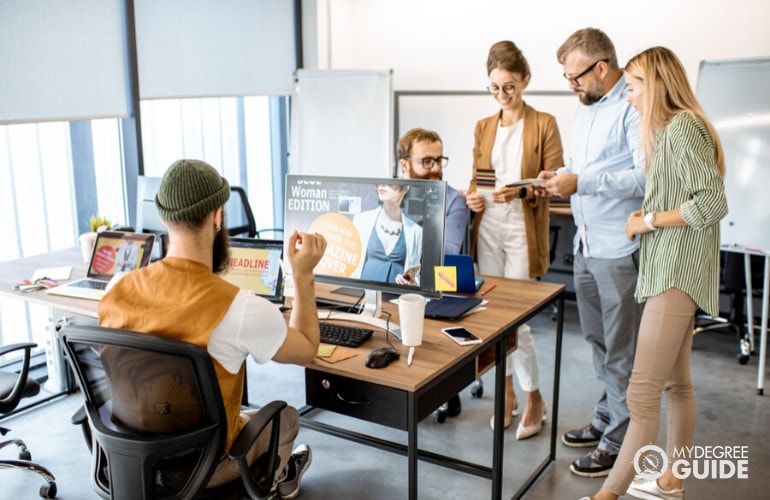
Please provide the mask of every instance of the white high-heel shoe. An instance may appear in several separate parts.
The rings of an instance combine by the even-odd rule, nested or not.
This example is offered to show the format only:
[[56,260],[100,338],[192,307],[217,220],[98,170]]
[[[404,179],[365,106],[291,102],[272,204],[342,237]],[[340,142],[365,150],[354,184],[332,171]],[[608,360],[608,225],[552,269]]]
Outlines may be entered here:
[[[518,410],[518,401],[516,405],[513,409],[512,408],[511,415],[513,417],[518,417],[520,413]],[[490,420],[490,426],[493,431],[494,429],[494,416],[492,416]],[[509,425],[504,427],[505,428],[510,427],[510,423]]]
[[516,440],[523,440],[538,434],[542,427],[542,424],[547,421],[547,405],[543,402],[543,412],[542,419],[535,424],[528,426],[524,426],[521,421],[517,427],[516,436]]

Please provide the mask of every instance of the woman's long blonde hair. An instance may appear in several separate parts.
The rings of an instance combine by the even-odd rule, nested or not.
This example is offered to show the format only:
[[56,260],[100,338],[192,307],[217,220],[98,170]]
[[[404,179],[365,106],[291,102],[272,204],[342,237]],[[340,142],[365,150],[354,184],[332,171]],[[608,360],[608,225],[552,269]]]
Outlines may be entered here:
[[633,57],[626,65],[625,72],[643,81],[644,93],[644,107],[640,132],[645,154],[646,164],[648,169],[656,143],[655,134],[666,126],[673,117],[681,112],[687,112],[700,119],[705,125],[715,145],[715,159],[721,175],[725,175],[724,155],[719,137],[713,125],[707,118],[689,84],[684,67],[676,55],[668,48],[657,46],[648,49]]

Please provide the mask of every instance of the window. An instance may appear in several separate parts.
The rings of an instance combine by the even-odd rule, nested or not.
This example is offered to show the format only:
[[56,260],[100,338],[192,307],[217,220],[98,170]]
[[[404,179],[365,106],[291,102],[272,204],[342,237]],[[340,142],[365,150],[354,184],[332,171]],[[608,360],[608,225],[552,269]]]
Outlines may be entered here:
[[199,98],[147,100],[141,102],[142,128],[145,176],[162,176],[170,164],[181,158],[192,158],[205,161],[218,169],[231,185],[241,186],[247,191],[257,223],[257,227],[275,227],[282,215],[274,212],[274,195],[282,199],[282,193],[274,193],[273,187],[276,177],[282,178],[285,173],[282,168],[273,168],[274,161],[287,156],[285,151],[272,151],[272,134],[285,135],[286,131],[277,126],[271,128],[270,105],[273,98],[265,96],[242,97]]

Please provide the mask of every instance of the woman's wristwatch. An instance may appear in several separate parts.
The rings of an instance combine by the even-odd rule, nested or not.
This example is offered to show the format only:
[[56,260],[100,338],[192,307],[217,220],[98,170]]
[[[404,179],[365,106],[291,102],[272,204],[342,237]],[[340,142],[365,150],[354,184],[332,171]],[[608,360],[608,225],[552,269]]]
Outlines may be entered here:
[[655,212],[651,212],[644,215],[644,221],[650,231],[654,231],[658,229],[659,228],[654,225],[655,216]]
[[527,196],[527,190],[526,186],[521,186],[519,192],[519,198],[522,199],[526,198]]

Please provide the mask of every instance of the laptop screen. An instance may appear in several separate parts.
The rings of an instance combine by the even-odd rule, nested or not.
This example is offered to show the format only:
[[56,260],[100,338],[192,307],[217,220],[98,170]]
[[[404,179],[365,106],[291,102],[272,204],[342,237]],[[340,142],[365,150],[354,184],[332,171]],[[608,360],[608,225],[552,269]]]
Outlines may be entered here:
[[97,234],[92,253],[87,276],[93,279],[110,280],[115,273],[131,271],[147,265],[149,261],[154,240],[154,235],[137,233],[112,231],[104,231]]
[[248,290],[273,302],[282,304],[284,300],[281,263],[283,255],[283,240],[254,239],[250,238],[230,238],[230,264],[227,270],[220,275],[223,279],[240,288]]

